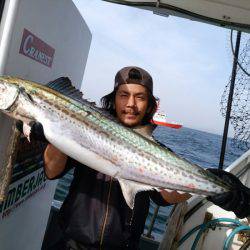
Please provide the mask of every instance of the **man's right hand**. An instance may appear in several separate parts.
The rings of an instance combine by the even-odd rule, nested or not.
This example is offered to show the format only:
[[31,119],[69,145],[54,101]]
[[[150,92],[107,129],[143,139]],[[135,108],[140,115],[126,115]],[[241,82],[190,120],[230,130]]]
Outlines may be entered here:
[[[30,131],[28,137],[25,133],[25,136],[29,138],[30,141],[37,140],[37,141],[46,142],[46,143],[48,142],[44,134],[44,132],[42,124],[38,122],[33,121],[28,124],[30,128]],[[16,123],[16,127],[23,135],[24,133],[24,125],[22,121],[20,120],[19,119]]]

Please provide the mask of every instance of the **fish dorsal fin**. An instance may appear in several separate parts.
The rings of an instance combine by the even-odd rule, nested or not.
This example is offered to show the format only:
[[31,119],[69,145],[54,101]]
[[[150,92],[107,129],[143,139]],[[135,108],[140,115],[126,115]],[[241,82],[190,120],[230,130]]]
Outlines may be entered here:
[[133,209],[134,205],[135,197],[138,192],[154,190],[157,189],[151,186],[139,183],[129,180],[122,179],[118,179],[118,180],[120,184],[123,195],[128,206],[132,209]]
[[46,84],[46,86],[54,90],[59,92],[64,95],[76,100],[81,101],[83,96],[82,92],[75,88],[72,84],[71,80],[67,77],[60,77]]

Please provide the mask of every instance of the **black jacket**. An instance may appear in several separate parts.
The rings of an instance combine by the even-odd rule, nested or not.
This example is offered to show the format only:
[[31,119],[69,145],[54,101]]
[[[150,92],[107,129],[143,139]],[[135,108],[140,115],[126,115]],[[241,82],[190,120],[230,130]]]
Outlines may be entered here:
[[125,201],[118,181],[113,178],[98,172],[81,164],[73,159],[69,158],[67,164],[65,172],[71,168],[75,167],[74,177],[68,194],[61,208],[59,215],[60,224],[64,232],[66,238],[72,239],[77,242],[81,243],[89,249],[104,249],[134,249],[138,249],[139,240],[144,228],[146,218],[149,210],[150,198],[159,205],[168,205],[163,199],[160,194],[154,191],[150,192],[141,192],[136,195],[134,209],[132,210],[128,207]]

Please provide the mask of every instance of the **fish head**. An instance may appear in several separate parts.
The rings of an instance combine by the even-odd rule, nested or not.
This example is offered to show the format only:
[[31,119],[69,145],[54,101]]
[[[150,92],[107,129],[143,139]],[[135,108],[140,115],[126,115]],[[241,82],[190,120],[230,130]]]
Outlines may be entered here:
[[18,96],[20,91],[19,90],[18,86],[14,84],[8,82],[0,79],[0,110],[7,111],[15,102]]

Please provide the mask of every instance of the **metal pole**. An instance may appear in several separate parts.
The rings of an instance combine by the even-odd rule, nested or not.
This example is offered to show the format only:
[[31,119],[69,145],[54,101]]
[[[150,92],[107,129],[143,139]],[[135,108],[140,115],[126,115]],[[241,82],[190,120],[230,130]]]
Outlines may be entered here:
[[154,213],[151,220],[148,231],[146,235],[146,237],[152,238],[150,237],[152,237],[151,235],[152,231],[156,218],[158,214],[159,208],[159,206],[157,205],[154,211]]
[[233,98],[234,89],[236,74],[238,57],[240,44],[241,35],[241,31],[238,31],[237,34],[235,50],[234,58],[233,63],[232,73],[230,87],[228,99],[226,116],[225,121],[223,136],[221,150],[219,166],[219,170],[223,168],[225,152],[227,140],[228,130],[230,117],[231,113],[231,109]]

